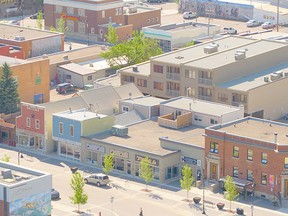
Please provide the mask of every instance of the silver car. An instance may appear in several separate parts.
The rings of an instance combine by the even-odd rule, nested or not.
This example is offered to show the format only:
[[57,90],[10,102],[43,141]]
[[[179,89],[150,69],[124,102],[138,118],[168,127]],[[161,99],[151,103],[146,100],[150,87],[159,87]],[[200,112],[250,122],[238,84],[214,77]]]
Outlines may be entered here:
[[105,174],[99,173],[95,173],[97,174],[93,174],[88,176],[84,178],[84,181],[87,185],[87,183],[96,184],[98,186],[103,186],[107,185],[110,181],[108,176]]

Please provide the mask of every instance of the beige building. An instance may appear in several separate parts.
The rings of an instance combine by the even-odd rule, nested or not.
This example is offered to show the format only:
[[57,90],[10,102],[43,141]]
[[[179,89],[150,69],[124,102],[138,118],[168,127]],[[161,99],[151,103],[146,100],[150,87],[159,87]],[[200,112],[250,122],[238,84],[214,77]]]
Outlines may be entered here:
[[163,98],[170,98],[184,95],[195,98],[237,106],[244,105],[245,115],[251,115],[257,117],[271,119],[276,119],[281,117],[288,112],[288,99],[286,96],[286,87],[288,83],[288,78],[287,60],[288,44],[283,42],[264,40],[259,40],[234,36],[228,36],[214,41],[200,44],[151,58],[151,61],[146,62],[119,70],[121,77],[121,84],[130,83],[135,83],[143,93]]

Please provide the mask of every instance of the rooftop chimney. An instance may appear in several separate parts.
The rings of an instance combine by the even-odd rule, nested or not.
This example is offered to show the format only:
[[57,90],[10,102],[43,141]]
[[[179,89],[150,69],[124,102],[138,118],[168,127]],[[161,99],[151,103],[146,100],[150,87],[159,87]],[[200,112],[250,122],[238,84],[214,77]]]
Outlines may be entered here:
[[274,143],[277,143],[277,137],[278,133],[276,132],[274,132]]

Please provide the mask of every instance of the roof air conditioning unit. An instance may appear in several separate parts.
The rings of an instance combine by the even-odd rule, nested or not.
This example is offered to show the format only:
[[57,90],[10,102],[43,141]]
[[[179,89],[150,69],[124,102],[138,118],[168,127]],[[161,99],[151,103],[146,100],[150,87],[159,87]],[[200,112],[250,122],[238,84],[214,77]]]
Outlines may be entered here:
[[128,128],[124,126],[118,125],[114,125],[111,130],[112,135],[123,137],[128,135]]
[[136,66],[132,67],[133,72],[138,72],[138,68],[139,67]]
[[269,77],[267,76],[264,77],[264,82],[269,82]]
[[280,76],[278,74],[272,73],[270,76],[271,81],[274,81],[280,78]]
[[90,67],[94,67],[94,66],[91,62],[89,65]]
[[204,47],[204,53],[209,54],[213,53],[218,51],[219,44],[211,43],[213,44],[208,45]]
[[285,72],[284,75],[284,77],[287,77],[288,76],[288,72]]
[[236,50],[236,52],[234,56],[235,58],[235,60],[239,60],[247,58],[246,57],[246,50]]

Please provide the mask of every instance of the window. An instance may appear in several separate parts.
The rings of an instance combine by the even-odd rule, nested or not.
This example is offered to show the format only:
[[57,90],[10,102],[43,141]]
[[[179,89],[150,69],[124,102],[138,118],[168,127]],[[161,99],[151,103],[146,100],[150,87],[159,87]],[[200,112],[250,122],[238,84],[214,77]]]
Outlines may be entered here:
[[261,184],[263,185],[267,185],[267,174],[261,173]]
[[194,115],[194,120],[197,121],[202,121],[202,116],[196,115]]
[[218,121],[214,119],[210,119],[210,123],[213,124],[218,124]]
[[56,5],[56,13],[61,13],[63,10],[62,6],[58,5]]
[[119,15],[122,15],[122,8],[119,8]]
[[119,15],[119,10],[120,9],[116,8],[116,15]]
[[261,160],[262,165],[263,164],[267,164],[267,153],[262,153]]
[[87,78],[87,80],[92,80],[92,75],[89,75]]
[[150,19],[148,19],[147,22],[150,23]]
[[67,7],[67,14],[72,15],[74,14],[74,8],[70,7]]
[[218,154],[218,143],[214,142],[210,142],[210,152],[213,153]]
[[67,31],[74,32],[74,21],[70,20],[66,20],[67,27]]
[[102,10],[102,18],[105,18],[105,12],[106,11]]
[[40,122],[37,118],[35,121],[35,127],[36,129],[40,129]]
[[85,23],[83,22],[78,22],[78,32],[84,34],[86,33],[85,28]]
[[284,166],[285,169],[288,169],[288,157],[285,157],[285,161]]
[[195,79],[195,71],[189,70],[190,69],[185,69],[185,78],[191,78]]
[[172,167],[167,167],[166,170],[165,175],[165,179],[169,179],[175,177],[177,177],[179,174],[179,167],[174,166]]
[[123,75],[123,81],[130,82],[134,83],[134,77],[133,76]]
[[95,34],[95,28],[91,28],[91,34]]
[[239,158],[239,147],[235,146],[233,148],[233,157]]
[[248,149],[247,152],[247,160],[252,161],[253,161],[253,150]]
[[178,74],[180,73],[180,68],[171,66],[169,67],[167,67],[167,73],[171,73]]
[[143,87],[147,87],[147,80],[143,79],[137,78],[137,86]]
[[69,130],[70,136],[72,136],[73,138],[74,134],[74,126],[72,125],[69,126]]
[[194,88],[185,86],[185,92],[186,96],[195,96],[195,89]]
[[26,117],[26,127],[30,127],[31,125],[31,118],[30,117]]
[[59,134],[63,134],[63,123],[61,121],[59,124]]
[[239,168],[237,167],[233,167],[233,177],[234,177],[238,178],[239,176]]
[[163,73],[163,66],[161,65],[154,65],[154,72],[157,73]]
[[253,181],[253,171],[249,170],[247,170],[247,180]]
[[154,81],[153,84],[153,88],[159,90],[163,90],[163,83]]
[[129,111],[129,107],[123,106],[122,109],[122,111],[127,112]]
[[71,79],[71,75],[66,75],[66,79]]
[[226,94],[222,93],[218,93],[218,101],[225,102],[229,99],[228,98]]
[[78,15],[84,17],[85,15],[85,9],[78,8]]

